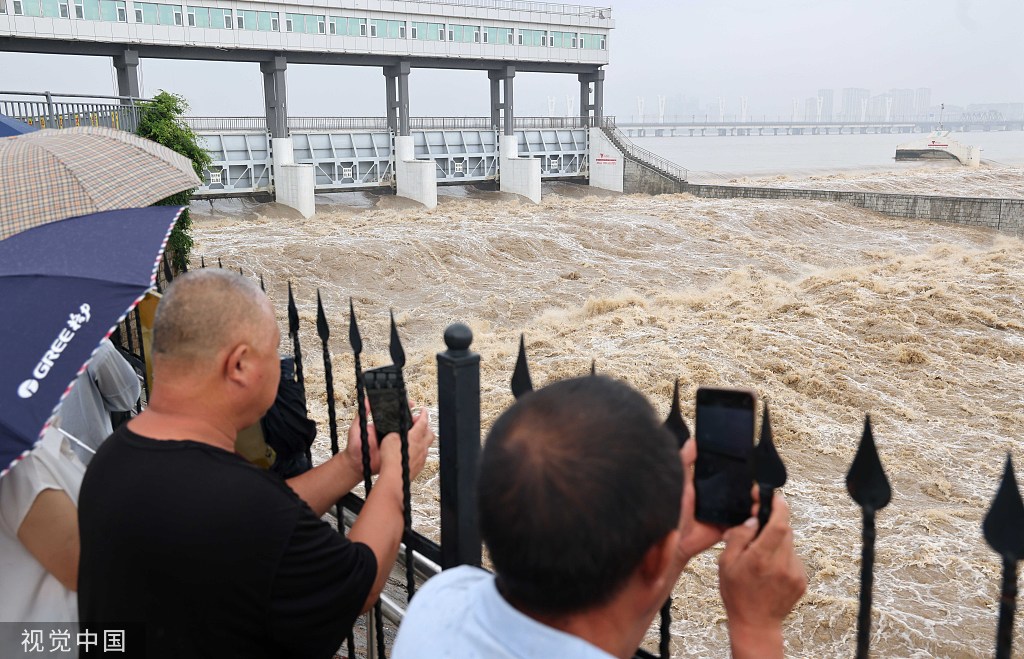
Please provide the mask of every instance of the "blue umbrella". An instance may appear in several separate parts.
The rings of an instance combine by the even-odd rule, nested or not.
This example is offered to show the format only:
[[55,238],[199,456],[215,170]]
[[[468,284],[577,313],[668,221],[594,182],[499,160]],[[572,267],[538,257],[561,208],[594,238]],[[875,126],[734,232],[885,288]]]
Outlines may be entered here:
[[0,137],[7,137],[14,136],[38,130],[38,128],[16,119],[0,114]]
[[0,365],[0,477],[37,444],[45,425],[97,347],[154,284],[160,258],[170,232],[182,208],[159,206],[145,208],[108,211],[54,222],[29,229],[0,242]]

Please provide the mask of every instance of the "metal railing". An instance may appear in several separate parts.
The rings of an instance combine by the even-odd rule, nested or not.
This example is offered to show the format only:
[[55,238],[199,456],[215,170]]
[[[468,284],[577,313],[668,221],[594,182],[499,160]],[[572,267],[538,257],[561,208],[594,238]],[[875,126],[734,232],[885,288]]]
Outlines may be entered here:
[[686,182],[688,175],[687,169],[633,143],[617,126],[614,117],[604,117],[600,123],[600,127],[613,143],[627,156],[681,182]]
[[598,7],[556,3],[536,2],[529,0],[417,0],[429,2],[430,4],[505,10],[535,12],[563,15],[589,17],[603,19],[612,19],[612,7]]
[[[4,114],[39,128],[65,128],[79,126],[102,126],[134,132],[137,128],[141,108],[139,104],[148,100],[130,97],[70,94],[54,94],[50,92],[32,92],[0,91],[0,114]],[[113,100],[117,103],[103,102]]]
[[[287,123],[290,131],[345,131],[354,130],[388,131],[387,118],[377,117],[289,117]],[[183,118],[193,131],[202,132],[267,131],[266,119],[261,116],[237,117],[195,117]],[[492,125],[490,117],[411,117],[409,122],[411,130],[479,130],[500,129]],[[515,129],[569,129],[586,127],[585,119],[571,115],[570,117],[515,117],[514,124]]]
[[[412,530],[408,513],[396,567],[401,574],[396,581],[405,587],[405,601],[401,602],[401,586],[383,593],[365,625],[367,657],[385,658],[387,654],[382,620],[400,622],[406,605],[419,584],[440,570],[460,565],[481,565],[482,549],[475,499],[477,473],[481,443],[481,357],[469,349],[473,338],[469,327],[456,322],[443,333],[446,350],[437,354],[438,429],[441,541],[440,546]],[[862,512],[861,579],[855,657],[868,658],[873,616],[872,597],[877,515],[890,504],[893,493],[877,451],[869,419],[865,418],[861,439],[846,478],[847,492]],[[1003,558],[1003,572],[995,655],[999,659],[1010,659],[1017,590],[1017,563],[1024,555],[1024,509],[1011,461],[1008,455],[999,488],[982,526],[984,540]],[[766,411],[760,441],[751,460],[763,501],[771,501],[772,491],[786,483],[785,468],[774,446]],[[316,332],[321,344],[332,453],[339,452],[328,317],[317,293]],[[360,442],[368,442],[364,400],[363,372],[360,359],[363,346],[354,311],[350,305],[347,337],[353,356],[356,407],[360,414]],[[296,375],[305,392],[300,341],[300,319],[289,282],[287,312],[288,336],[296,363]],[[533,389],[524,341],[521,341],[511,379],[512,394],[517,398]],[[342,534],[361,511],[364,500],[350,493],[339,502],[335,516]],[[682,446],[691,436],[680,413],[678,382],[666,426]],[[673,609],[670,598],[661,609],[659,658],[670,657]],[[406,360],[392,317],[390,354],[399,373]],[[127,341],[143,339],[139,327],[123,324],[118,337]],[[403,469],[404,510],[410,511],[409,470]],[[373,481],[367,456],[363,475],[367,493],[372,489]],[[165,258],[162,270],[163,282],[170,282],[174,276]],[[355,657],[355,635],[349,633],[348,656]],[[656,655],[639,648],[634,656],[638,659],[650,659]],[[405,456],[408,450],[405,420],[400,435]],[[768,473],[781,470],[781,478]],[[848,570],[856,569],[851,559]]]

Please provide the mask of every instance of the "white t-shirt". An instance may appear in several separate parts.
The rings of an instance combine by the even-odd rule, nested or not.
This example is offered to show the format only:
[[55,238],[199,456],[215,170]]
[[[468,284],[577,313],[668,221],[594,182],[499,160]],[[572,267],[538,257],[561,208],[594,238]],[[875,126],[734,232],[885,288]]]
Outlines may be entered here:
[[51,427],[36,448],[0,480],[0,595],[0,622],[47,622],[56,623],[77,621],[77,594],[67,589],[36,560],[21,543],[17,536],[17,532],[35,499],[42,491],[50,489],[63,490],[77,507],[79,492],[85,468],[75,455],[68,440]]

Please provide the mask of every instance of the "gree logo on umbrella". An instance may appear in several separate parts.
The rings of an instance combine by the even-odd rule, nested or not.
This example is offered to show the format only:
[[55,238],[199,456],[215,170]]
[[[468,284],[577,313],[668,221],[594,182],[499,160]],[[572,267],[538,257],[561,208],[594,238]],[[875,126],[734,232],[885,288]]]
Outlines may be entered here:
[[31,372],[33,377],[22,382],[17,389],[19,397],[26,399],[34,395],[39,390],[39,381],[45,379],[78,330],[91,319],[91,309],[89,304],[81,304],[77,313],[73,312],[69,316],[65,326],[60,332]]

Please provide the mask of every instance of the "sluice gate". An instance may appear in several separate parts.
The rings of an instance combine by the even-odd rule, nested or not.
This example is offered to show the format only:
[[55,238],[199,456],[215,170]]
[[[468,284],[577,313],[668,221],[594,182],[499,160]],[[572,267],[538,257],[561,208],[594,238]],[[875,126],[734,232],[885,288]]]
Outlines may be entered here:
[[[385,118],[295,118],[295,127],[290,134],[295,164],[313,165],[315,191],[324,192],[392,187],[396,184],[394,134],[388,130]],[[203,176],[204,184],[196,194],[209,198],[271,192],[274,187],[274,156],[271,135],[258,127],[263,117],[241,118],[190,118],[189,123],[202,139],[213,161]],[[487,126],[488,118],[412,118],[412,134],[415,159],[434,163],[434,176],[438,185],[453,185],[498,180],[500,176],[501,131]],[[519,157],[539,159],[542,180],[588,177],[588,130],[577,117],[537,118],[516,118],[515,136]]]

